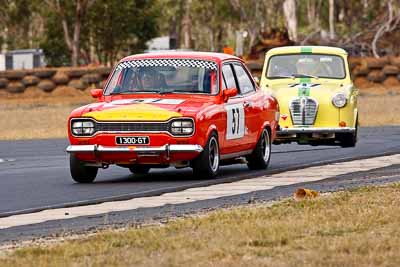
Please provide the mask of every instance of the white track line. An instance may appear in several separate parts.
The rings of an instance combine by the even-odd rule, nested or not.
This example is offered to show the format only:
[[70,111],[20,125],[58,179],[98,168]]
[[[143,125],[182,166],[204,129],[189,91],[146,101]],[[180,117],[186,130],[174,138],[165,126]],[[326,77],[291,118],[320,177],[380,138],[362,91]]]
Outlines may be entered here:
[[339,175],[385,167],[395,164],[400,164],[400,154],[388,156],[331,164],[322,166],[312,167],[294,171],[290,171],[268,176],[264,176],[235,182],[188,189],[183,191],[168,193],[159,196],[136,198],[130,200],[120,201],[115,201],[98,204],[76,207],[45,210],[40,212],[18,215],[2,218],[0,218],[0,229],[33,224],[42,223],[47,221],[69,219],[83,216],[87,216],[138,209],[139,208],[157,207],[169,204],[177,204],[188,203],[200,200],[205,200],[254,192],[262,190],[268,190],[279,186],[290,185],[321,180]]
[[6,159],[0,158],[0,163],[11,162],[15,161],[15,159]]

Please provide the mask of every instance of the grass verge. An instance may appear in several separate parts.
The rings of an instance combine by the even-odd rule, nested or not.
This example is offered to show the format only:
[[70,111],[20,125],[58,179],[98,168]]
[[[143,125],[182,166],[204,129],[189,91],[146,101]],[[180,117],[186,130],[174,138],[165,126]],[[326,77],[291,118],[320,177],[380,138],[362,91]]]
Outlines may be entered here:
[[400,125],[400,106],[397,104],[400,103],[400,95],[367,95],[358,97],[359,118],[361,126],[375,126],[396,125]]
[[[36,139],[49,138],[65,138],[67,135],[67,118],[70,112],[75,108],[83,104],[89,103],[95,101],[86,93],[79,96],[50,96],[38,98],[16,98],[0,99],[0,140]],[[368,93],[359,97],[359,114],[360,125],[367,126],[400,125],[400,105],[400,95],[380,94],[374,94]]]
[[288,200],[275,204],[271,207],[260,205],[237,208],[230,210],[217,211],[201,216],[177,220],[162,226],[152,226],[125,230],[121,232],[113,231],[104,232],[85,239],[66,241],[52,246],[37,246],[19,249],[0,259],[0,266],[187,266],[400,266],[398,251],[400,244],[400,229],[398,225],[400,218],[400,184],[381,187],[367,187],[345,192],[336,193],[315,199],[296,202]]
[[0,121],[0,140],[36,139],[51,138],[63,138],[67,136],[67,120],[68,116],[75,106],[47,106],[39,106],[19,108],[7,107],[4,110],[0,111],[0,115],[2,118]]
[[82,105],[93,102],[93,99],[85,95],[86,96],[63,97],[59,97],[25,98],[20,99],[16,98],[6,99],[0,99],[0,140],[38,139],[49,138],[63,138],[67,137],[67,119],[72,110]]

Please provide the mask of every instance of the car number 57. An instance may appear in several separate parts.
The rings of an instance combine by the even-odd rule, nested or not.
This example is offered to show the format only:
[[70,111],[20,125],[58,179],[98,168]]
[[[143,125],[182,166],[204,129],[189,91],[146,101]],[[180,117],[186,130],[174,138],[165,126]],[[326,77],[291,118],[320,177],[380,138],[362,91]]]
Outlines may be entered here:
[[224,106],[227,113],[227,119],[226,138],[227,140],[240,138],[244,136],[245,131],[245,116],[244,109],[242,104],[234,104],[230,105]]

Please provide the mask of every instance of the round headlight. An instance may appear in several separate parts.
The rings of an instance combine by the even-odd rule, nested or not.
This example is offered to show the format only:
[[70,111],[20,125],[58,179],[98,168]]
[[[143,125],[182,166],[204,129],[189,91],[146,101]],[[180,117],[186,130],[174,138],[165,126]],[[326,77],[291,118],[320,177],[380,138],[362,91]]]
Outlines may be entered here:
[[340,108],[344,107],[347,103],[347,99],[346,95],[342,93],[340,93],[336,94],[332,99],[332,102],[335,107]]

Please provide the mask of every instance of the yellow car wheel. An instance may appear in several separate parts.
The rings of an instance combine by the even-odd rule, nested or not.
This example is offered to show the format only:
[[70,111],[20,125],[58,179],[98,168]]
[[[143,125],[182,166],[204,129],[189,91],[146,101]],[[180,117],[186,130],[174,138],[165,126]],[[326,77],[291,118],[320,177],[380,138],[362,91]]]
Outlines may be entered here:
[[345,148],[350,147],[355,147],[358,140],[358,119],[357,117],[356,124],[356,128],[354,133],[345,133],[340,135],[338,139],[340,143],[341,146]]

